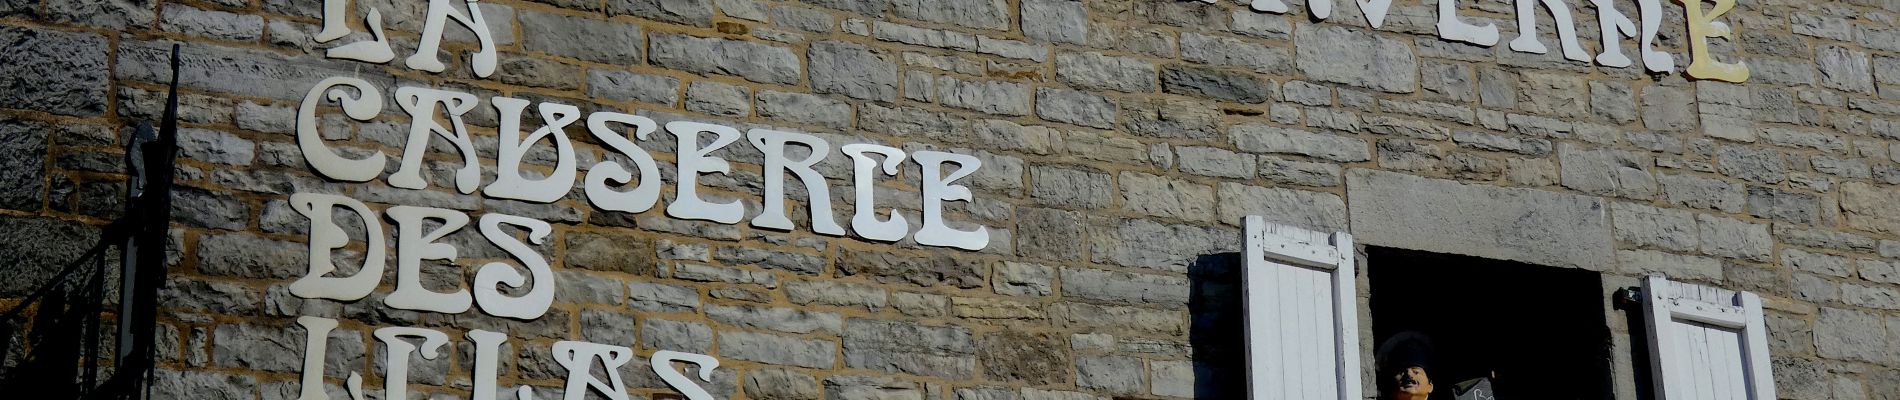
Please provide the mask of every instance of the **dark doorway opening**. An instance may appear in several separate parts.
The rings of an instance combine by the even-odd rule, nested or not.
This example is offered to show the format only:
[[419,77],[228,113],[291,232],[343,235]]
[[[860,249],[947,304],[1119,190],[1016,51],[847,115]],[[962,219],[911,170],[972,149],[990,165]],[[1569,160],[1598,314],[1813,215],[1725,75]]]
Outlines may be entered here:
[[[1493,375],[1496,399],[1593,400],[1613,398],[1610,359],[1611,340],[1606,323],[1606,302],[1600,275],[1592,271],[1547,267],[1453,255],[1375,247],[1368,249],[1369,305],[1376,344],[1405,331],[1419,332],[1430,338],[1433,346],[1430,375],[1435,387],[1432,400],[1451,400],[1454,384]],[[1383,381],[1379,390],[1389,390]]]

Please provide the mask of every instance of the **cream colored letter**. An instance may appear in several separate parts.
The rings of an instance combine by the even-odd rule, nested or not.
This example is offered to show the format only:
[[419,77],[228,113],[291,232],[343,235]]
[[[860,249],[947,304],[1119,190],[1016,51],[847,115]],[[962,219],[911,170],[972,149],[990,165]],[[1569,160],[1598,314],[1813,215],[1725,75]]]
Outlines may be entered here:
[[1709,54],[1708,38],[1735,38],[1733,31],[1726,23],[1716,20],[1735,7],[1735,0],[1708,0],[1716,5],[1705,12],[1701,7],[1703,0],[1677,0],[1685,5],[1685,17],[1688,27],[1687,41],[1690,47],[1691,63],[1687,69],[1688,75],[1695,78],[1718,80],[1738,83],[1747,81],[1751,72],[1745,63],[1726,63],[1715,61]]

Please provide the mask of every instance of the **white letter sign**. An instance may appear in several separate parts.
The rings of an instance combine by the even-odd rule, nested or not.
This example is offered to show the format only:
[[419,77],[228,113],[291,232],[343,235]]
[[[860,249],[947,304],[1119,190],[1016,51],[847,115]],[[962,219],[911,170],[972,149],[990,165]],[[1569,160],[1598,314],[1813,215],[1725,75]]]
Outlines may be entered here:
[[[923,218],[923,227],[914,235],[918,244],[975,250],[984,248],[989,240],[988,230],[980,226],[972,231],[961,231],[948,227],[942,215],[942,205],[944,201],[973,200],[971,191],[964,186],[951,183],[973,173],[981,166],[981,161],[973,156],[931,151],[919,151],[911,156],[922,166]],[[945,162],[957,164],[958,168],[948,173],[942,171]]]

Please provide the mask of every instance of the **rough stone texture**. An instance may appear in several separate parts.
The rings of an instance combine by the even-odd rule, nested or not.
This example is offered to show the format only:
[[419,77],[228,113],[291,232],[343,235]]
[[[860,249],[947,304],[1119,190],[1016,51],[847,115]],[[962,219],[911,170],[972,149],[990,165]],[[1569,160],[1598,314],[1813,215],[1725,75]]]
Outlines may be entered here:
[[941,285],[958,288],[969,288],[982,287],[987,270],[979,263],[942,256],[916,258],[883,252],[867,251],[847,251],[838,258],[838,270],[841,275],[862,275],[884,283],[907,282],[918,286],[929,287]]
[[847,324],[842,343],[845,363],[848,367],[953,379],[967,379],[974,376],[976,353],[975,342],[968,330],[958,327],[942,327],[900,322],[852,319]]
[[[1045,296],[1052,293],[1052,280],[1055,274],[1055,269],[1047,266],[1014,262],[1003,262],[995,267],[995,274],[993,280],[994,291],[999,294],[1023,296]],[[1888,275],[1900,280],[1900,271],[1890,271]]]
[[1079,387],[1121,394],[1132,394],[1141,392],[1146,383],[1146,376],[1143,372],[1143,364],[1140,359],[1128,357],[1104,356],[1102,357],[1077,357],[1075,365],[1077,379],[1076,383]]
[[1756,261],[1766,261],[1772,250],[1773,240],[1770,236],[1767,224],[1754,224],[1739,220],[1705,215],[1697,215],[1698,228],[1702,252],[1707,255],[1750,259]]
[[1865,312],[1822,307],[1816,323],[1815,338],[1816,351],[1823,357],[1879,363],[1891,362],[1894,354],[1883,348],[1887,342],[1885,321],[1878,315]]
[[1317,133],[1295,129],[1288,129],[1256,124],[1234,126],[1229,132],[1237,149],[1250,152],[1280,154],[1292,154],[1339,162],[1357,162],[1371,159],[1368,144],[1362,139],[1345,137]]
[[814,91],[843,94],[854,98],[887,102],[894,101],[897,96],[897,67],[889,55],[855,43],[828,41],[814,44],[808,51],[809,67]]
[[681,82],[674,77],[641,74],[612,70],[589,70],[588,81],[589,94],[596,97],[619,101],[637,101],[672,106],[679,102],[678,88]]
[[1024,208],[1019,210],[1018,221],[1019,242],[1017,248],[1021,256],[1052,260],[1070,260],[1081,256],[1083,248],[1073,245],[1085,239],[1082,217],[1079,213],[1070,211],[1038,208]]
[[686,97],[684,106],[687,110],[725,116],[746,116],[752,113],[752,96],[749,89],[741,86],[702,81],[689,84],[686,90]]
[[[1418,60],[1406,42],[1378,34],[1338,26],[1298,24],[1295,31],[1296,57],[1299,69],[1308,79],[1349,85],[1393,93],[1410,93],[1416,90],[1418,79]],[[1354,49],[1357,51],[1341,52],[1336,49]]]
[[1636,204],[1619,202],[1612,204],[1612,217],[1615,222],[1616,239],[1640,246],[1675,251],[1693,251],[1699,247],[1698,234],[1694,214],[1679,210],[1662,209]]
[[568,251],[566,260],[567,266],[602,271],[622,272],[637,275],[651,275],[655,272],[654,248],[650,242],[635,237],[611,235],[581,234],[568,235],[566,244]]
[[958,25],[966,27],[994,30],[1006,30],[1010,25],[1009,17],[1011,13],[1006,2],[1002,0],[892,0],[892,12],[898,16],[906,18]]
[[163,28],[168,31],[222,40],[239,41],[250,41],[258,39],[263,33],[264,21],[261,16],[236,14],[227,12],[181,6],[179,7],[168,7],[163,10],[162,20],[166,22]]
[[1061,336],[1010,331],[1005,331],[984,336],[977,342],[977,358],[984,367],[984,376],[997,381],[1018,382],[1030,385],[1048,385],[1066,382],[1070,354]]
[[697,26],[710,26],[713,13],[713,2],[706,0],[612,0],[607,2],[606,10],[611,14],[630,15],[662,21]]
[[42,218],[29,218],[8,217],[0,219],[0,237],[8,240],[0,240],[0,259],[10,260],[14,272],[0,276],[0,296],[15,298],[22,297],[36,290],[44,282],[49,280],[74,259],[81,255],[96,241],[99,234],[98,228],[73,222]]
[[1243,224],[1246,216],[1258,215],[1270,222],[1282,223],[1320,231],[1335,231],[1347,229],[1346,203],[1334,194],[1275,188],[1267,188],[1231,183],[1222,183],[1218,189],[1219,218],[1222,223],[1238,226]]
[[1272,74],[1284,74],[1291,70],[1291,56],[1286,49],[1263,45],[1258,45],[1239,39],[1188,33],[1181,36],[1181,55],[1183,59],[1194,62],[1215,65],[1248,68],[1256,72]]
[[819,400],[819,386],[817,380],[811,376],[788,370],[776,369],[762,369],[751,371],[746,375],[745,390],[749,398],[754,398],[762,400]]
[[1205,220],[1214,209],[1214,190],[1210,187],[1141,173],[1125,172],[1118,178],[1123,196],[1123,204],[1126,210],[1153,216],[1187,220]]
[[1349,210],[1357,239],[1362,243],[1595,270],[1606,269],[1615,260],[1606,208],[1600,199],[1524,189],[1502,189],[1368,170],[1356,169],[1348,172]]
[[1177,308],[1187,305],[1189,284],[1185,279],[1166,276],[1130,273],[1092,269],[1075,268],[1062,270],[1062,293],[1079,298],[1167,308]]
[[855,376],[840,375],[825,379],[826,400],[925,400],[925,388],[920,388],[918,383],[885,377]]
[[1092,226],[1089,249],[1094,256],[1094,261],[1126,266],[1158,269],[1175,272],[1185,272],[1189,263],[1199,256],[1230,251],[1238,251],[1240,238],[1228,235],[1236,231],[1190,225],[1165,224],[1149,220],[1130,219],[1110,222],[1108,226]]
[[0,208],[25,211],[33,211],[40,208],[46,186],[46,155],[51,127],[33,121],[0,121],[0,186],[12,188],[0,194]]
[[1045,88],[1037,90],[1035,107],[1038,116],[1049,121],[1069,123],[1090,127],[1108,129],[1116,123],[1118,107],[1108,98],[1086,92],[1058,89]]
[[1840,186],[1840,206],[1848,226],[1870,232],[1891,234],[1900,233],[1900,202],[1891,201],[1900,195],[1900,189],[1873,185],[1859,182],[1847,182]]
[[6,54],[9,61],[0,67],[0,108],[35,110],[70,116],[93,116],[106,112],[108,63],[106,38],[93,34],[8,26],[0,26],[0,53]]
[[838,130],[847,129],[850,124],[852,107],[844,102],[815,95],[769,91],[760,91],[755,98],[758,116],[796,123],[816,125]]
[[707,38],[671,33],[655,33],[650,36],[651,43],[648,55],[652,64],[700,74],[717,74],[737,76],[753,82],[788,84],[799,82],[800,78],[799,58],[796,54],[785,48],[751,42],[716,38]]
[[1645,155],[1603,150],[1589,150],[1566,144],[1558,147],[1559,160],[1562,167],[1560,174],[1564,186],[1592,195],[1645,199],[1651,198],[1658,190],[1656,179],[1647,171],[1648,165],[1653,164]]
[[253,398],[248,394],[258,386],[257,378],[251,376],[225,373],[193,371],[179,371],[167,369],[159,369],[154,372],[151,394],[154,398],[197,398],[211,400],[239,400]]
[[738,359],[770,364],[794,366],[809,368],[828,368],[833,366],[836,360],[834,346],[831,341],[802,339],[786,336],[747,332],[721,332],[719,336],[719,355]]
[[1151,92],[1155,90],[1156,72],[1155,68],[1151,63],[1135,58],[1108,56],[1098,52],[1061,53],[1056,56],[1056,76],[1065,83],[1078,88],[1132,92]]
[[1254,104],[1266,102],[1272,98],[1274,90],[1271,83],[1249,74],[1213,69],[1181,65],[1165,67],[1160,76],[1162,91],[1168,93],[1195,96],[1225,101]]
[[[725,362],[706,386],[718,398],[817,399],[1165,399],[1233,397],[1222,340],[1235,294],[1225,260],[1242,251],[1240,223],[1248,214],[1316,230],[1352,232],[1359,244],[1465,254],[1601,273],[1605,297],[1651,273],[1762,295],[1780,397],[1894,400],[1900,386],[1900,254],[1900,31],[1891,2],[1744,1],[1721,18],[1737,35],[1711,41],[1715,60],[1749,65],[1747,83],[1690,78],[1679,4],[1668,4],[1658,47],[1677,56],[1677,71],[1659,74],[1434,39],[1432,2],[1398,4],[1381,28],[1368,28],[1352,2],[1335,2],[1336,15],[1319,21],[1297,0],[1287,13],[1257,12],[1236,1],[908,0],[533,0],[481,6],[502,65],[492,78],[471,73],[472,31],[449,22],[438,74],[407,68],[429,2],[380,0],[351,1],[349,38],[316,44],[322,1],[0,0],[0,189],[0,304],[13,304],[91,241],[123,208],[122,144],[140,123],[157,121],[163,110],[171,44],[182,43],[180,121],[183,125],[155,391],[160,397],[294,399],[299,315],[343,319],[327,350],[326,389],[339,399],[348,372],[364,372],[373,399],[382,385],[374,329],[404,325],[442,331],[455,342],[451,360],[416,364],[413,398],[468,398],[472,328],[507,333],[502,383],[531,382],[543,398],[559,398],[564,372],[548,348],[562,339],[710,354]],[[368,121],[352,121],[319,92],[318,135],[345,157],[402,156],[411,117],[392,99],[400,86],[468,92],[479,101],[463,116],[490,184],[496,157],[496,95],[640,115],[656,121],[656,134],[631,140],[659,161],[663,207],[675,201],[677,142],[663,125],[678,121],[809,132],[829,139],[835,152],[821,165],[840,222],[854,213],[850,164],[834,147],[859,142],[974,155],[985,167],[962,181],[974,199],[944,204],[951,226],[989,229],[991,244],[975,252],[810,232],[802,185],[789,185],[794,230],[676,219],[661,208],[638,214],[599,210],[579,184],[550,205],[451,190],[457,154],[433,138],[423,152],[426,190],[330,180],[313,172],[296,143],[295,115],[318,80],[355,76],[378,88],[384,101]],[[287,202],[299,192],[346,195],[381,211],[400,205],[529,216],[555,224],[549,236],[529,246],[549,262],[558,282],[548,314],[532,322],[489,316],[481,305],[456,316],[387,307],[392,271],[370,297],[350,303],[297,298],[286,286],[307,272],[306,222]],[[472,224],[442,240],[459,259],[424,267],[425,287],[471,289],[484,263],[527,272]],[[701,176],[702,195],[760,210],[761,157],[749,142],[716,150],[732,171]],[[1605,306],[1614,398],[1636,398],[1640,327]],[[921,224],[918,170],[908,158],[898,175],[875,178],[877,212]],[[367,10],[379,9],[397,60],[367,63],[324,57],[325,49],[365,39]],[[583,179],[600,160],[627,162],[582,121],[565,128]],[[665,398],[671,391],[638,358],[623,369],[633,398]],[[356,240],[335,254],[340,276],[361,264],[361,215],[336,218]],[[1510,2],[1466,2],[1465,20],[1510,27]],[[542,141],[525,156],[527,176],[551,173],[556,152]],[[1585,49],[1596,49],[1593,12],[1572,1]],[[540,129],[542,116],[530,111],[521,131]],[[1370,259],[1366,270],[1392,268],[1395,261]],[[0,366],[17,368],[20,346]]]
[[964,81],[949,77],[939,77],[934,84],[937,90],[935,98],[939,103],[946,106],[967,109],[992,114],[1011,116],[1027,115],[1030,110],[1030,87],[1026,85],[997,81]]
[[1114,189],[1111,185],[1109,176],[1105,174],[1073,169],[1054,167],[1040,167],[1031,170],[1031,195],[1040,202],[1047,205],[1075,208],[1100,208],[1109,205],[1112,200],[1111,195]]
[[1023,0],[1021,4],[1021,26],[1028,38],[1044,41],[1077,44],[1087,44],[1089,32],[1086,28],[1089,20],[1086,10],[1081,2],[1064,0]]

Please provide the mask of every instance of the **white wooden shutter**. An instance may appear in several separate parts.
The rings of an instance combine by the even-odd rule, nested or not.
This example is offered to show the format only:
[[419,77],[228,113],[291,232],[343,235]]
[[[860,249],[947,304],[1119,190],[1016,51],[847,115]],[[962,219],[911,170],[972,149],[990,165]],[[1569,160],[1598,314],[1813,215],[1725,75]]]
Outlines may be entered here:
[[1772,377],[1760,298],[1754,294],[1670,281],[1660,275],[1646,278],[1643,287],[1653,378],[1657,400],[1707,399],[1712,400],[1775,400],[1776,396]]
[[1250,398],[1256,400],[1298,399],[1313,400],[1358,400],[1360,396],[1360,359],[1353,244],[1345,232],[1329,234],[1268,222],[1256,215],[1245,218],[1246,238],[1244,285]]

